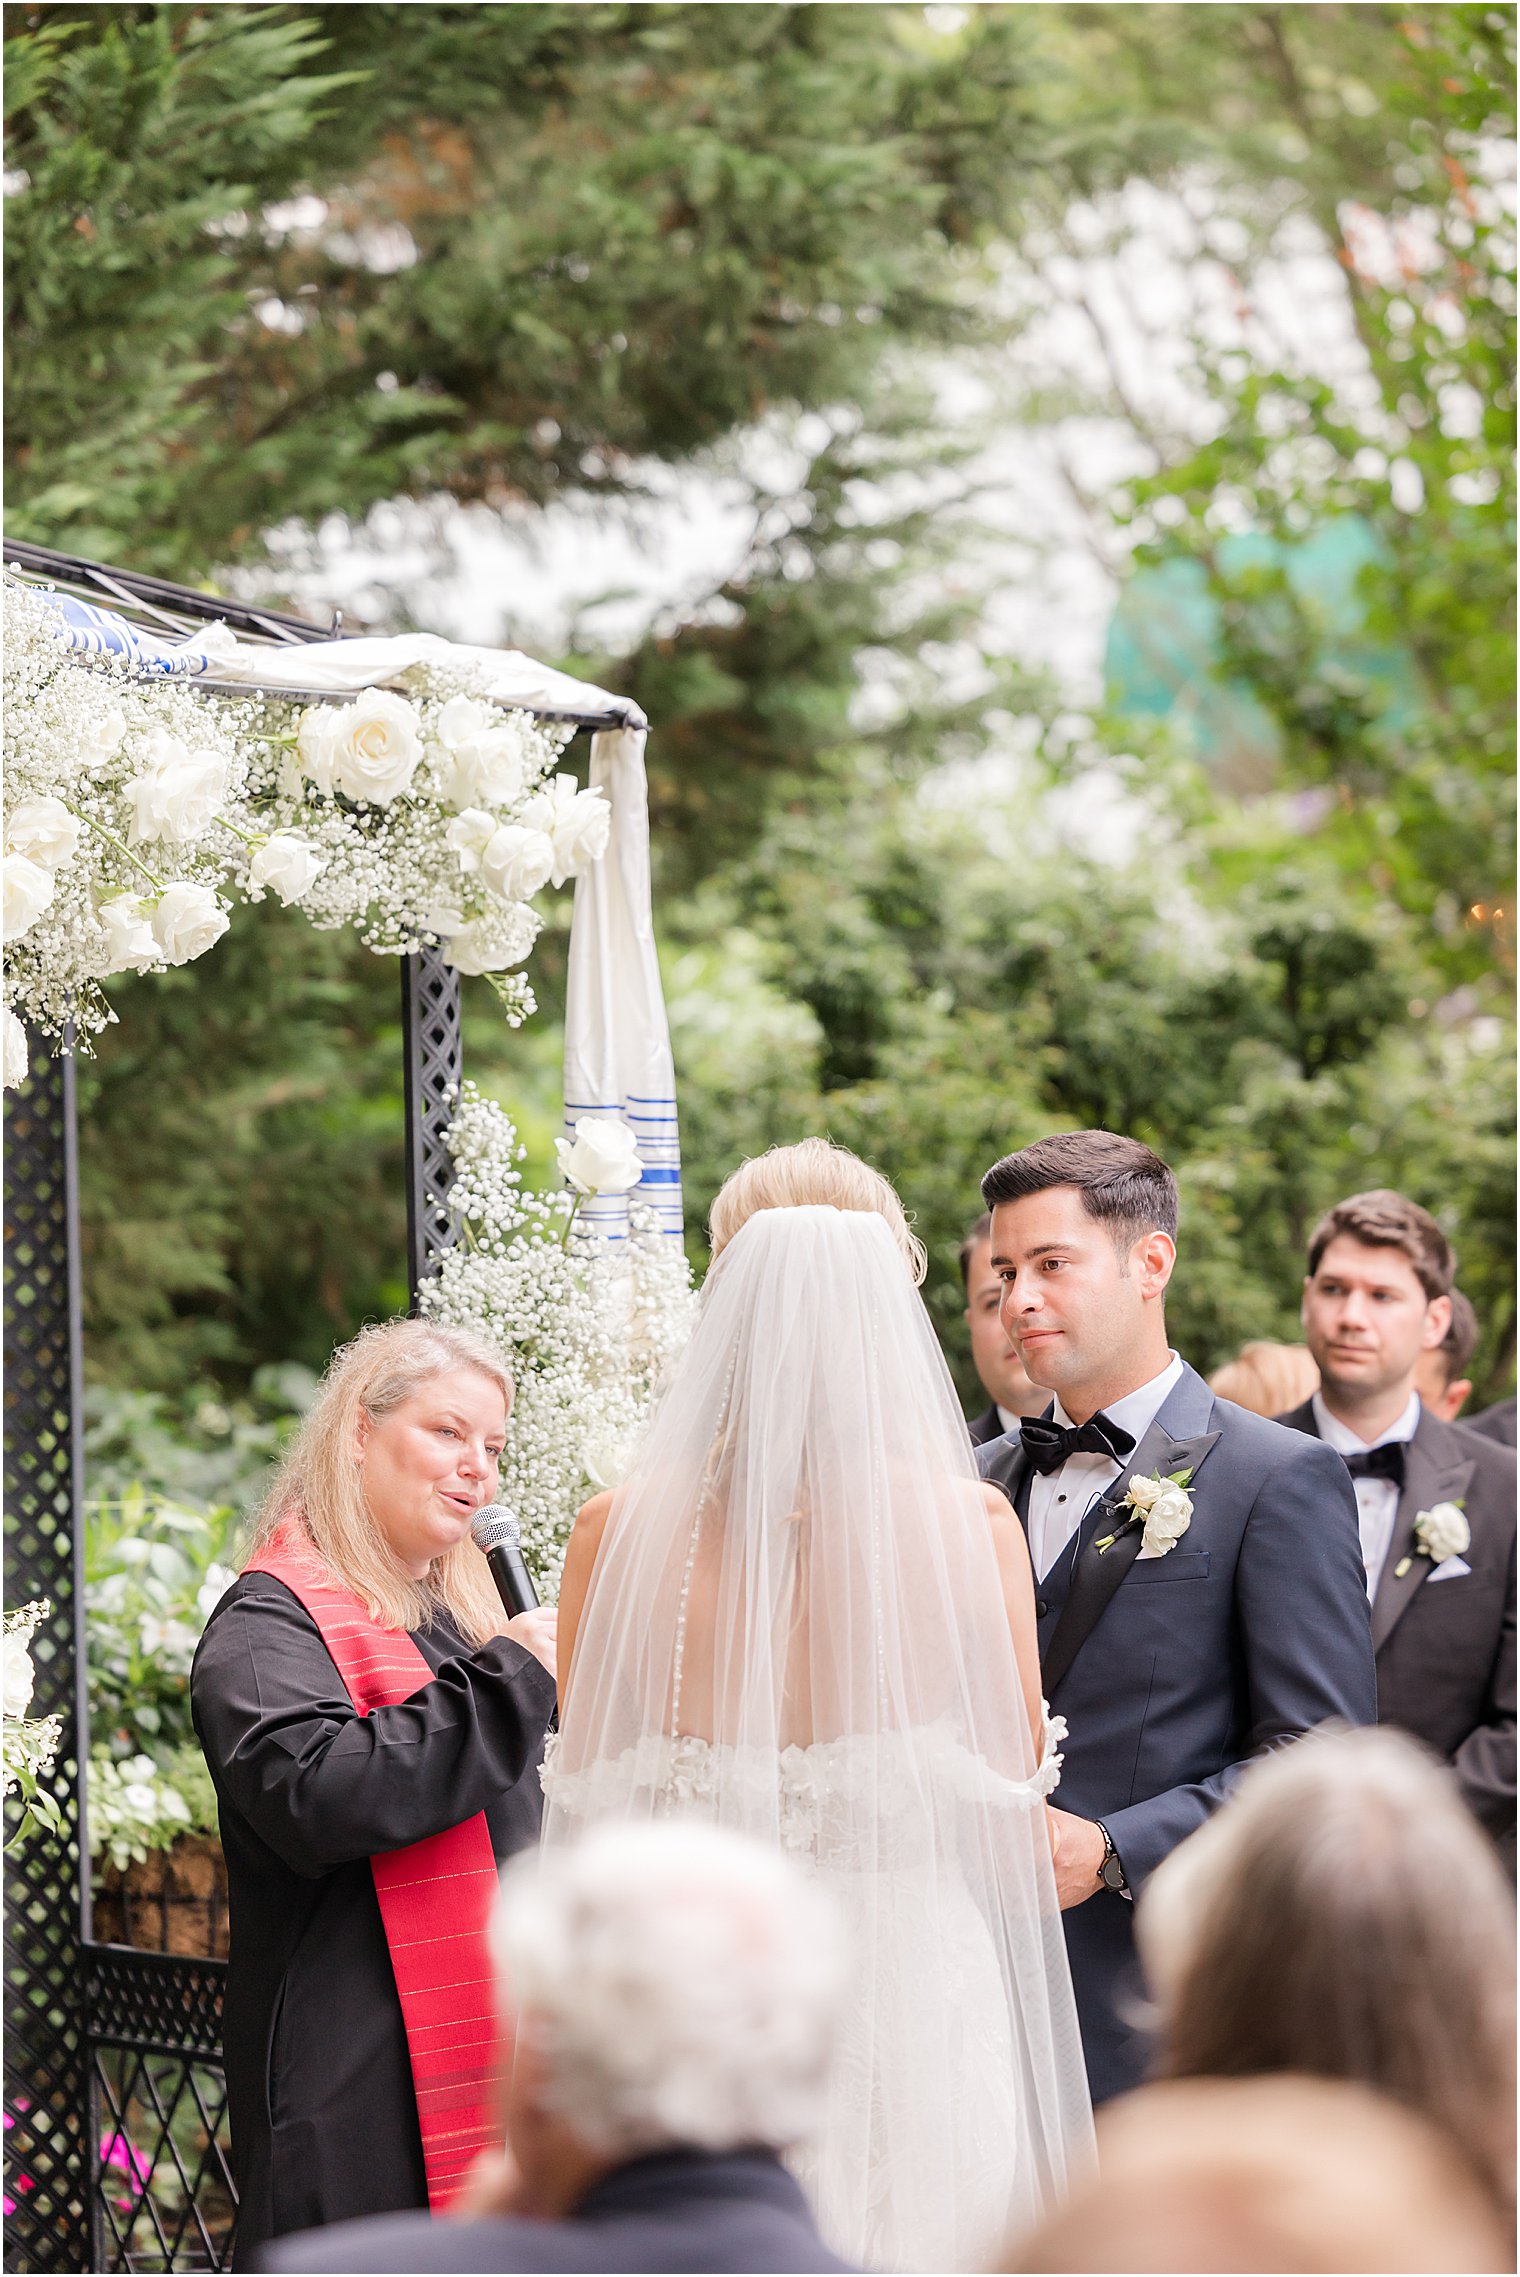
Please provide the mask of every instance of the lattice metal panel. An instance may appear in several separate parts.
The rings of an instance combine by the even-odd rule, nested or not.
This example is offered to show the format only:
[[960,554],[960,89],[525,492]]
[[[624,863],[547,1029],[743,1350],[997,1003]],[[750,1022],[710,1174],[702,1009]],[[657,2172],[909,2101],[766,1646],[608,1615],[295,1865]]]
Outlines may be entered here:
[[447,1203],[455,1172],[444,1141],[457,1101],[462,1065],[462,1036],[459,976],[435,946],[403,960],[401,974],[406,1113],[406,1157],[409,1280],[413,1295],[430,1271],[429,1257],[456,1244],[459,1223]]
[[92,2138],[96,2146],[93,2267],[105,2271],[221,2271],[230,2261],[237,2202],[230,2169],[219,2033],[225,1965],[91,1945],[87,1950],[88,2027],[92,2058]]
[[34,1713],[64,1718],[53,1786],[65,1820],[61,1838],[39,1830],[6,1856],[5,2059],[7,2266],[16,2270],[77,2271],[88,2267],[89,2106],[80,1962],[82,1821],[77,1764],[81,1683],[76,1623],[79,1562],[76,1553],[80,1458],[77,1396],[80,1342],[72,1061],[49,1054],[35,1035],[27,1085],[5,1097],[5,1597],[10,1607],[38,1597],[51,1600],[51,1614],[34,1639]]

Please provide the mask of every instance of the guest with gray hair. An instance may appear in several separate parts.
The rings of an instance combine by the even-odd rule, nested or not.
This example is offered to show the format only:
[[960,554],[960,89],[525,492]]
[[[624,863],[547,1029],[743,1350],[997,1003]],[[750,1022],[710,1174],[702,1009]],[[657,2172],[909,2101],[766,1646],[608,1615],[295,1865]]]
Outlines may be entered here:
[[811,2137],[822,2118],[833,2038],[849,1976],[842,1928],[831,1902],[785,1858],[737,1835],[692,1821],[603,1825],[568,1852],[515,1860],[505,1875],[492,1936],[504,2010],[514,2022],[503,2093],[504,2152],[484,2159],[454,2218],[408,2214],[345,2224],[267,2247],[262,2267],[296,2272],[549,2271],[840,2271],[849,2266],[831,2254],[781,2153]]
[[1292,2073],[1360,2083],[1393,2099],[1438,2128],[1473,2168],[1513,2238],[1516,2112],[1514,1911],[1512,1893],[1489,1844],[1465,1808],[1452,1775],[1405,1736],[1385,1728],[1315,1735],[1248,1768],[1231,1803],[1157,1868],[1138,1904],[1137,1935],[1148,1984],[1161,2014],[1160,2078],[1201,2080]]

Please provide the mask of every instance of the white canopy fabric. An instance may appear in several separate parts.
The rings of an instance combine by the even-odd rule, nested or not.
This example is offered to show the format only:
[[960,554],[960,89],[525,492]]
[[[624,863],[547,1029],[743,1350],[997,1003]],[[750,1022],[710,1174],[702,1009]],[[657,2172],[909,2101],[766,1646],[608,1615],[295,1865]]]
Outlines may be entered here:
[[661,1232],[681,1241],[683,1218],[674,1068],[653,927],[644,731],[598,732],[592,742],[589,785],[609,798],[613,818],[608,851],[576,881],[567,981],[564,1076],[566,1134],[572,1137],[578,1117],[620,1115],[633,1127],[644,1169],[642,1182],[630,1194],[589,1196],[580,1206],[579,1221],[614,1240],[626,1236],[629,1201],[652,1208]]
[[381,684],[418,665],[473,669],[481,675],[482,690],[498,701],[549,716],[601,717],[612,723],[640,729],[648,725],[640,708],[629,700],[543,664],[520,651],[477,647],[427,633],[382,637],[363,636],[282,647],[239,642],[225,627],[214,627],[214,642],[203,634],[196,645],[213,653],[208,670],[218,679],[258,688],[353,693]]

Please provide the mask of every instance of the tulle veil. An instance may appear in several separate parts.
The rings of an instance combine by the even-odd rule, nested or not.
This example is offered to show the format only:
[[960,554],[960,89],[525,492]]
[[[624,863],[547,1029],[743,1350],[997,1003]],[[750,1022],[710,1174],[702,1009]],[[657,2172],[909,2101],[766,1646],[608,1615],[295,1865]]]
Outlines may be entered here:
[[1044,1733],[1031,1732],[981,1492],[953,1385],[900,1249],[879,1215],[820,1206],[761,1210],[743,1226],[709,1272],[695,1335],[673,1373],[610,1515],[582,1617],[546,1785],[546,1842],[570,1840],[590,1818],[691,1809],[787,1850],[839,1896],[855,1941],[857,1979],[821,2142],[795,2159],[835,2249],[864,2267],[953,2269],[984,2265],[1012,2228],[1037,2216],[1089,2151],[1092,2121],[1041,1803],[1056,1769]]

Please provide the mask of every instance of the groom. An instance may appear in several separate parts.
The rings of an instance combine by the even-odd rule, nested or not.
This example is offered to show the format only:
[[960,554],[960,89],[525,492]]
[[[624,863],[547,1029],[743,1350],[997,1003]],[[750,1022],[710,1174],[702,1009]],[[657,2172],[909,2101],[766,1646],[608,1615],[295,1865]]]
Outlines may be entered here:
[[1044,1693],[1069,1726],[1059,1804],[1049,1812],[1056,1873],[1093,2097],[1099,2102],[1138,2083],[1147,2062],[1131,1901],[1155,1866],[1226,1798],[1246,1758],[1332,1719],[1367,1724],[1376,1720],[1374,1667],[1354,1494],[1343,1463],[1321,1444],[1220,1400],[1167,1344],[1163,1301],[1176,1257],[1177,1187],[1169,1168],[1145,1145],[1102,1130],[1050,1136],[997,1163],[981,1182],[993,1218],[992,1263],[1003,1279],[1003,1323],[1032,1380],[1057,1395],[1050,1411],[978,1450],[981,1472],[1007,1493],[1025,1526],[1031,1551]]

